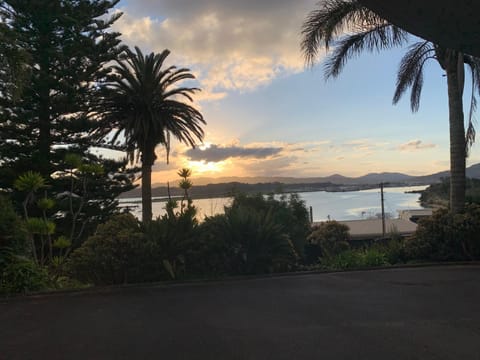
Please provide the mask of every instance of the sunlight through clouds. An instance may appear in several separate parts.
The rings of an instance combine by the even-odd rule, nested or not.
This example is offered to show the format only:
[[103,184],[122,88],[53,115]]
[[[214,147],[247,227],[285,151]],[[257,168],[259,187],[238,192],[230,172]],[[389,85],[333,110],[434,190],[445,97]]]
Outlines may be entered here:
[[308,0],[293,2],[281,1],[281,7],[279,2],[266,1],[265,12],[252,12],[251,1],[233,3],[218,1],[196,0],[194,5],[189,2],[168,0],[156,3],[149,1],[127,2],[118,10],[124,13],[116,25],[116,30],[122,33],[123,40],[131,46],[137,45],[149,51],[159,51],[168,47],[172,52],[172,59],[179,64],[187,64],[198,76],[203,92],[196,98],[200,101],[222,100],[230,91],[241,92],[250,91],[269,84],[277,77],[300,72],[304,69],[304,62],[299,51],[300,25],[306,13],[316,2]]
[[[301,26],[309,12],[318,7],[318,0],[194,0],[120,0],[118,10],[124,13],[115,26],[128,46],[138,45],[145,53],[169,48],[172,52],[165,64],[189,67],[198,80],[187,84],[203,89],[194,96],[194,106],[202,111],[208,124],[205,129],[205,143],[194,150],[175,143],[170,165],[164,164],[164,150],[158,149],[154,176],[159,179],[175,179],[178,168],[189,167],[194,169],[194,176],[258,176],[263,175],[311,177],[337,174],[359,176],[370,172],[394,171],[432,173],[449,167],[431,159],[448,159],[448,128],[438,120],[447,118],[445,99],[438,95],[437,89],[444,91],[444,80],[437,72],[432,76],[422,100],[423,108],[413,116],[407,106],[392,107],[390,96],[395,78],[396,65],[404,50],[371,55],[363,55],[349,63],[341,77],[331,82],[324,82],[321,66],[306,71],[300,48]],[[479,159],[474,151],[471,159]],[[326,52],[320,51],[321,58]]]

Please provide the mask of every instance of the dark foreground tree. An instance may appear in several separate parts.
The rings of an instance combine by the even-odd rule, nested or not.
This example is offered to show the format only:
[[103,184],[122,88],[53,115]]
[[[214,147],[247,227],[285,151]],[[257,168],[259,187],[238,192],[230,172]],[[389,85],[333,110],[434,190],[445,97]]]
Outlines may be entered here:
[[[77,197],[83,190],[79,188],[72,189],[69,182],[59,175],[67,169],[64,159],[67,152],[78,154],[85,162],[97,164],[105,170],[104,176],[89,180],[88,192],[92,196],[86,200],[79,217],[85,225],[85,236],[102,220],[116,210],[116,198],[120,193],[131,189],[133,178],[125,169],[126,161],[108,161],[94,154],[91,150],[98,140],[92,133],[99,127],[98,116],[95,112],[100,84],[105,81],[110,70],[107,65],[116,58],[123,48],[120,44],[119,33],[111,32],[110,27],[121,14],[108,15],[119,0],[85,0],[77,1],[55,0],[0,0],[0,14],[4,20],[0,25],[0,60],[2,67],[0,74],[0,189],[12,189],[15,179],[27,171],[36,171],[42,174],[47,184],[49,196],[56,198],[66,192],[73,192],[72,196]],[[64,214],[57,222],[63,224],[58,229],[71,227],[73,219],[68,217],[64,209],[56,207],[57,215]],[[97,137],[103,135],[97,131]],[[78,241],[83,241],[83,234]],[[57,206],[62,205],[59,199]]]
[[202,141],[204,133],[201,126],[206,124],[202,114],[192,106],[182,100],[193,101],[192,95],[200,89],[188,87],[176,87],[177,83],[183,80],[194,79],[194,75],[187,68],[164,67],[164,61],[171,51],[165,50],[159,54],[151,53],[145,56],[139,48],[135,48],[135,52],[127,49],[114,68],[115,74],[107,90],[106,100],[104,105],[106,129],[115,129],[115,134],[111,142],[116,142],[120,135],[124,136],[130,160],[140,159],[142,166],[142,219],[144,223],[151,221],[152,217],[151,192],[151,170],[156,158],[155,150],[158,145],[163,145],[167,151],[167,164],[170,148],[170,134],[179,141],[194,147],[197,141]]
[[[407,90],[411,90],[410,100],[412,112],[418,111],[423,83],[423,68],[427,60],[436,59],[446,74],[448,90],[450,135],[450,167],[451,175],[450,208],[453,213],[461,212],[465,205],[465,167],[468,150],[475,140],[475,133],[472,123],[472,116],[476,106],[475,92],[480,91],[480,63],[479,59],[452,49],[446,49],[426,41],[420,41],[410,47],[401,62],[397,77],[397,82],[393,102],[397,103]],[[364,51],[378,51],[408,44],[409,33],[390,23],[365,7],[355,0],[328,0],[323,2],[320,8],[310,13],[303,26],[303,35],[302,48],[307,63],[311,65],[315,62],[319,50],[324,47],[328,50],[334,44],[334,49],[325,62],[325,74],[327,78],[338,76],[348,60]],[[465,65],[471,70],[472,86],[471,106],[467,130],[465,131],[462,95],[464,88]]]
[[3,1],[0,1],[0,89],[1,98],[11,101],[17,100],[20,96],[22,92],[24,83],[29,74],[28,63],[28,55],[25,50],[20,47],[20,42],[17,34],[9,25],[12,19],[11,14]]
[[29,77],[25,81],[21,97],[13,100],[9,97],[1,99],[1,140],[0,150],[4,164],[10,163],[38,171],[47,179],[55,170],[55,164],[61,160],[55,155],[59,145],[79,146],[85,149],[94,142],[88,133],[97,126],[92,108],[97,97],[97,84],[103,82],[109,70],[105,65],[117,57],[121,51],[119,33],[109,32],[110,26],[120,17],[120,12],[110,17],[108,13],[119,0],[99,0],[73,1],[51,0],[6,0],[2,2],[2,10],[9,15],[8,30],[14,34],[15,44],[27,55],[28,61]]

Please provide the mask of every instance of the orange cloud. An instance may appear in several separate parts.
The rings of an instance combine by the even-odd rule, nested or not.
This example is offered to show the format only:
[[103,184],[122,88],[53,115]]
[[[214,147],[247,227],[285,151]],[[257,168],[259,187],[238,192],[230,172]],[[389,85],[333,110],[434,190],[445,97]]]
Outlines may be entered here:
[[435,148],[437,146],[434,144],[428,143],[424,143],[420,140],[413,140],[399,146],[398,149],[401,151],[407,151],[409,152],[422,150]]

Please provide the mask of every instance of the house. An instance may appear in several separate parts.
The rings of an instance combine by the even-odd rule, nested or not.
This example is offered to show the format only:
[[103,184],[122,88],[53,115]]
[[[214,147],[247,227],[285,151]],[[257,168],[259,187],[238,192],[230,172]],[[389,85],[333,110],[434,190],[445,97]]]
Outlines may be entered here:
[[399,218],[401,219],[413,221],[413,222],[418,223],[419,220],[423,218],[431,216],[434,210],[429,208],[425,208],[423,209],[407,210],[403,210],[399,211]]
[[[367,240],[383,238],[382,219],[368,219],[365,220],[337,221],[349,227],[351,240]],[[403,236],[407,236],[413,234],[416,230],[417,224],[407,219],[397,218],[399,219],[385,219],[385,236],[388,237],[393,233]]]

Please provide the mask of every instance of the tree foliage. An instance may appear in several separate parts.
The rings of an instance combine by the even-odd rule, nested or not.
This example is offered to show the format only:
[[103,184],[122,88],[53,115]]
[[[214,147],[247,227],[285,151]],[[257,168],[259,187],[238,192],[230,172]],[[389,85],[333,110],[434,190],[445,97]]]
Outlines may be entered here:
[[131,161],[141,160],[142,166],[142,218],[145,223],[152,219],[151,201],[151,169],[156,159],[155,149],[159,144],[166,148],[168,162],[171,135],[179,141],[194,147],[197,141],[202,141],[204,133],[202,127],[205,123],[203,116],[198,110],[188,103],[193,101],[192,96],[200,89],[183,86],[177,86],[180,81],[195,79],[189,69],[172,66],[167,67],[163,64],[171,51],[165,50],[160,53],[143,54],[137,46],[134,52],[128,48],[120,57],[113,68],[114,72],[106,89],[104,100],[101,105],[103,113],[104,125],[103,131],[115,131],[111,142],[115,144],[121,133],[125,140],[124,144]]
[[98,88],[97,84],[103,82],[110,70],[106,64],[114,59],[122,49],[118,33],[108,32],[109,28],[121,14],[107,16],[108,11],[119,1],[102,0],[90,1],[32,0],[5,0],[3,4],[11,19],[8,23],[8,29],[15,34],[19,48],[28,55],[29,77],[25,81],[22,96],[15,101],[4,97],[0,103],[2,108],[0,152],[5,163],[15,167],[25,167],[27,162],[31,169],[39,172],[47,179],[55,169],[55,164],[58,160],[54,145],[65,144],[78,146],[84,150],[95,140],[88,134],[98,126],[95,119],[94,107],[97,97]]
[[335,256],[350,248],[348,241],[350,238],[348,225],[347,226],[336,221],[327,221],[321,223],[313,228],[307,239],[309,244],[309,256],[324,257],[326,258]]
[[434,212],[433,216],[421,220],[415,234],[407,241],[406,246],[407,255],[411,258],[422,260],[444,261],[447,260],[476,260],[480,259],[480,243],[478,235],[480,228],[480,206],[473,204],[468,204],[463,213],[452,214],[446,209],[440,209]]
[[[205,252],[205,257],[211,258],[208,262],[212,264],[212,273],[239,274],[266,273],[290,270],[295,267],[303,253],[303,247],[308,226],[308,213],[303,203],[294,194],[289,201],[285,198],[277,200],[273,197],[266,198],[260,194],[252,196],[237,194],[233,200],[231,206],[225,208],[225,214],[207,218],[199,227],[200,250]],[[224,262],[223,268],[220,264]]]
[[[127,169],[127,160],[111,161],[94,154],[92,147],[98,144],[103,135],[99,121],[98,104],[100,87],[111,71],[109,65],[125,47],[120,44],[119,33],[110,31],[111,25],[120,17],[121,13],[110,13],[119,0],[87,0],[83,1],[43,0],[1,0],[1,14],[4,19],[0,27],[0,35],[7,41],[0,46],[0,59],[9,64],[21,59],[21,91],[15,96],[1,90],[12,85],[20,75],[0,77],[0,90],[4,96],[0,98],[0,189],[8,190],[18,189],[11,198],[18,204],[25,200],[23,189],[27,185],[21,177],[28,171],[38,173],[49,188],[42,187],[55,202],[57,229],[61,232],[72,225],[72,216],[65,206],[64,199],[66,193],[83,194],[84,205],[76,220],[85,224],[83,235],[77,237],[80,242],[93,231],[97,224],[107,219],[111,214],[116,212],[116,197],[122,192],[132,189],[135,169]],[[81,168],[73,168],[89,177],[86,193],[82,181],[76,181],[74,190],[64,173],[73,167],[64,160],[67,153],[78,155],[82,162]],[[30,196],[27,201],[32,216],[39,217],[44,211],[55,213],[52,209],[32,205]],[[95,169],[102,168],[103,174],[98,173]],[[18,54],[11,54],[15,48]]]
[[[392,103],[396,104],[405,93],[410,89],[410,102],[413,113],[419,110],[420,98],[424,81],[423,69],[429,59],[435,59],[446,73],[449,104],[451,184],[450,195],[450,206],[453,213],[461,212],[465,203],[465,160],[469,149],[475,139],[475,130],[473,124],[473,116],[477,104],[476,93],[480,92],[480,60],[472,56],[422,40],[410,46],[401,61],[397,75],[397,83]],[[409,39],[408,33],[384,19],[364,6],[357,0],[327,0],[319,4],[319,8],[311,12],[304,23],[302,31],[303,38],[302,48],[307,64],[313,65],[317,59],[319,50],[324,47],[328,51],[332,45],[333,49],[325,62],[325,77],[335,77],[339,75],[347,61],[365,51],[373,52],[405,45]],[[470,108],[466,130],[464,125],[463,98],[465,68],[469,69],[472,83],[472,91],[470,99]]]
[[96,232],[76,250],[71,255],[68,264],[68,268],[71,275],[80,280],[98,285],[113,284],[120,284],[130,282],[134,282],[138,280],[136,275],[141,264],[141,257],[143,242],[143,234],[139,222],[130,214],[122,214],[114,217],[110,220],[98,227]]

